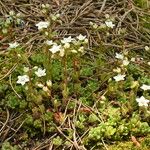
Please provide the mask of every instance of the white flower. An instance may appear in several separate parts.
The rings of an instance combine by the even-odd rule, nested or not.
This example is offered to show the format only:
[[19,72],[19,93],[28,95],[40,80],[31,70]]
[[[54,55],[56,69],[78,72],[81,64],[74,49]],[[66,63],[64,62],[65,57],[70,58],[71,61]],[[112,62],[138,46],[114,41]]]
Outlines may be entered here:
[[145,45],[145,50],[148,51],[150,50],[150,47],[146,46]]
[[16,42],[12,43],[9,43],[9,49],[11,49],[16,48],[20,45]]
[[29,67],[24,67],[23,70],[25,73],[29,71]]
[[18,76],[18,78],[17,83],[23,85],[27,82],[29,81],[29,76],[25,75],[21,76]]
[[47,86],[50,87],[52,86],[52,82],[53,81],[49,80],[47,81],[46,82]]
[[116,25],[111,22],[113,21],[105,21],[106,26],[110,28],[116,27],[114,26]]
[[146,63],[150,66],[150,62]]
[[126,66],[130,63],[128,60],[123,60],[123,65]]
[[61,45],[56,45],[56,44],[52,46],[53,47],[49,49],[52,53],[53,54],[54,54],[59,51],[60,51],[61,47]]
[[87,37],[80,34],[81,35],[77,36],[77,39],[81,41],[85,40],[86,38]]
[[117,53],[116,52],[115,58],[123,60],[124,59],[124,55]]
[[140,88],[144,90],[145,91],[146,90],[150,90],[150,85],[145,85],[144,83]]
[[124,79],[126,75],[124,75],[118,74],[117,76],[113,77],[115,80],[115,81],[119,81],[124,80]]
[[54,44],[52,40],[47,40],[45,43],[50,46]]
[[63,49],[61,49],[59,55],[61,57],[63,57],[65,53],[65,50]]
[[70,35],[68,38],[63,38],[65,39],[61,40],[61,43],[65,44],[66,43],[71,43],[73,41],[73,37],[72,39]]
[[39,77],[46,76],[46,69],[37,68],[39,69],[36,71],[35,70],[35,74]]
[[48,27],[50,23],[48,22],[47,22],[42,21],[38,23],[35,25],[39,28],[37,29],[40,30],[44,28],[47,28]]
[[144,96],[139,97],[141,98],[136,98],[136,102],[137,101],[139,106],[148,106],[148,104],[150,101],[149,100],[144,98]]

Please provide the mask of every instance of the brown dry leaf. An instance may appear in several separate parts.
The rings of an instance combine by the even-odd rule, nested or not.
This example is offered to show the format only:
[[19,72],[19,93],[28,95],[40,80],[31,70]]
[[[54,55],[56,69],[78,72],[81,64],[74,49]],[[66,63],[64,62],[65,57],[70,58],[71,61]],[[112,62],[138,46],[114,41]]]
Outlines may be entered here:
[[62,113],[61,112],[57,112],[55,113],[54,114],[54,118],[57,123],[61,123],[62,122],[64,118]]
[[80,108],[81,113],[82,112],[89,113],[92,111],[88,108]]
[[134,144],[138,147],[142,146],[140,144],[134,136],[131,136],[131,139]]

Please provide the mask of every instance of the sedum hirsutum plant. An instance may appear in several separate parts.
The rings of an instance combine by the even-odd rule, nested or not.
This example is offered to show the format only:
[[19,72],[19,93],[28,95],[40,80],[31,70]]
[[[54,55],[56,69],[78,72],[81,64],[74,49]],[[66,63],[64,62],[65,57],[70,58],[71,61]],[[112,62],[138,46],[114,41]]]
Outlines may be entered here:
[[[26,147],[29,141],[33,139],[47,141],[44,137],[51,137],[47,140],[52,144],[52,149],[73,149],[73,147],[88,149],[99,149],[117,141],[130,140],[130,137],[146,137],[150,132],[149,119],[150,121],[150,78],[148,70],[149,64],[149,60],[135,55],[123,46],[121,52],[116,48],[109,49],[104,46],[102,41],[95,47],[90,47],[90,37],[82,33],[71,35],[63,35],[56,31],[56,26],[62,24],[61,14],[51,12],[52,6],[48,4],[42,4],[42,21],[36,21],[33,26],[38,38],[34,44],[23,43],[16,38],[8,38],[7,48],[1,53],[0,62],[0,114],[5,115],[10,119],[7,126],[3,122],[5,119],[0,122],[0,127],[2,124],[2,137],[5,138],[5,128],[9,127],[8,133],[12,135],[12,143],[23,141],[22,148]],[[97,23],[91,22],[89,23],[93,33],[102,33],[102,36],[106,36],[105,41],[111,35],[118,26],[118,22],[109,14],[105,14],[103,22]],[[21,18],[21,14],[15,14],[15,12],[10,12],[6,18],[0,23],[0,28],[3,29],[1,33],[6,36],[13,27],[18,25],[20,29],[24,22]],[[18,147],[13,146],[8,142],[4,142],[2,149],[17,149]],[[149,56],[149,46],[146,42],[142,49],[143,55]],[[119,32],[126,32],[122,27]],[[28,38],[33,40],[31,34]],[[12,132],[18,133],[14,136]],[[11,126],[14,120],[14,127]],[[112,56],[107,56],[110,52]],[[16,23],[20,21],[20,25]],[[19,132],[20,127],[22,132]],[[121,43],[123,41],[116,41]],[[13,118],[16,114],[18,116]]]

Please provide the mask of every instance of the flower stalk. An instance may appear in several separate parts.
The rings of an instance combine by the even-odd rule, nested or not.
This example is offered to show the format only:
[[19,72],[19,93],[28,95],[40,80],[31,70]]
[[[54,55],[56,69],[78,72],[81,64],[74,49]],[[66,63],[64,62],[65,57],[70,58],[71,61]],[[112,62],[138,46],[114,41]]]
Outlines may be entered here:
[[62,105],[65,106],[67,102],[68,94],[68,92],[67,83],[68,85],[67,80],[67,54],[66,52],[63,58],[62,57],[63,71],[63,89],[62,94],[63,96]]
[[79,78],[80,76],[80,63],[79,59],[75,56],[74,55],[73,64],[74,72],[73,73],[74,87],[75,94],[78,98],[79,94],[80,86],[81,86]]

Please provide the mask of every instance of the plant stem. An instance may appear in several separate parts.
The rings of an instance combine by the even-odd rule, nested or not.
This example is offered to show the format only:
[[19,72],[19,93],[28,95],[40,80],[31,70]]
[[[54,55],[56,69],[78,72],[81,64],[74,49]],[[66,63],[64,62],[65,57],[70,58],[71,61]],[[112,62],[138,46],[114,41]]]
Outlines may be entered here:
[[80,73],[80,63],[79,59],[75,56],[73,60],[74,73],[73,77],[75,78],[73,79],[75,83],[74,82],[74,87],[75,93],[77,97],[79,96],[80,84],[80,79],[79,81]]
[[[47,46],[45,46],[44,51],[45,59],[43,64],[45,69],[46,69],[46,77],[47,81],[50,80],[52,80],[52,60],[51,55],[49,51]],[[51,88],[50,90],[50,94],[49,92],[51,98]]]
[[62,94],[63,96],[63,100],[62,103],[64,107],[67,101],[68,95],[67,82],[67,54],[65,54],[62,60],[63,64],[63,89]]

